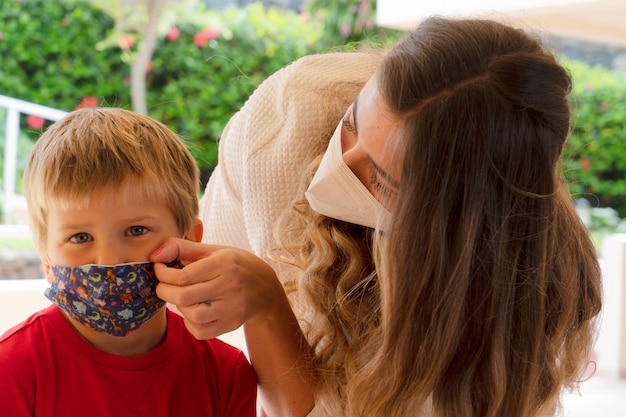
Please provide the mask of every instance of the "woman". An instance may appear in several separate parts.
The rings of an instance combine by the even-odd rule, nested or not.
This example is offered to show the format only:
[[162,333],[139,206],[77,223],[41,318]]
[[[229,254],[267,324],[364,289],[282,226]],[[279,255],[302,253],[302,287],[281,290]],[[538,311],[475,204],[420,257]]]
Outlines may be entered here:
[[[519,30],[490,21],[430,18],[381,58],[355,53],[353,66],[345,66],[345,55],[329,55],[298,62],[267,79],[230,123],[222,138],[219,167],[210,182],[203,203],[208,243],[239,246],[267,259],[292,294],[293,314],[270,266],[242,250],[172,240],[152,260],[163,262],[179,257],[195,262],[181,271],[158,268],[160,297],[178,305],[192,334],[204,339],[244,324],[250,359],[258,375],[263,406],[269,415],[306,415],[316,401],[312,416],[552,416],[562,387],[574,387],[587,364],[601,302],[600,273],[594,249],[562,181],[559,160],[570,130],[570,76],[534,38]],[[357,86],[367,80],[338,125],[337,103],[345,104],[347,79]],[[293,176],[318,154],[330,137],[323,159],[315,158],[298,192]],[[306,76],[316,65],[319,72],[334,72],[321,91]],[[301,97],[319,94],[318,106],[298,106]],[[270,123],[275,114],[292,115],[294,123]],[[284,95],[269,94],[279,86]],[[294,204],[285,202],[294,193]]]

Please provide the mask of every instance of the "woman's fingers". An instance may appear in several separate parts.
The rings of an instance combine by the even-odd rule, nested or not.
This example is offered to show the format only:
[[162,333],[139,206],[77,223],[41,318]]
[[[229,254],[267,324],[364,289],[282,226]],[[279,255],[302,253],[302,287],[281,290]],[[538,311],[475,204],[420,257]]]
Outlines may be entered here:
[[[193,336],[199,339],[210,339],[237,329],[242,325],[244,321],[241,315],[235,315],[225,302],[221,301],[211,302],[210,308],[202,303],[186,307],[180,308],[181,312],[185,318],[185,324],[187,328]],[[230,311],[222,311],[227,308]]]
[[[167,240],[157,249],[150,255],[150,261],[155,262],[167,263],[180,258],[181,253],[189,252],[194,245],[188,245],[188,243],[195,243],[182,239],[171,238]],[[197,250],[203,249],[203,247],[200,243]]]
[[[155,251],[150,259],[155,262],[155,272],[160,282],[157,287],[157,295],[162,299],[176,306],[184,317],[187,328],[195,337],[202,338],[214,337],[220,334],[234,330],[250,319],[263,316],[265,311],[285,293],[273,270],[268,264],[253,254],[242,249],[194,243],[177,239],[173,239],[166,242],[160,250]],[[164,263],[170,262],[175,259],[180,259],[185,266],[181,269],[167,267]]]
[[[155,262],[155,271],[161,282],[168,282],[183,285],[189,285],[194,283],[193,281],[181,282],[181,279],[192,279],[197,278],[205,281],[207,277],[202,277],[191,274],[170,274],[165,272],[167,267],[159,264],[168,264],[177,260],[181,261],[184,265],[188,265],[192,264],[196,261],[208,257],[214,251],[222,247],[198,243],[183,239],[170,238],[166,241],[156,250],[150,256],[150,261]],[[163,277],[158,273],[161,272]],[[170,282],[169,279],[175,280]],[[177,268],[169,268],[172,270]]]

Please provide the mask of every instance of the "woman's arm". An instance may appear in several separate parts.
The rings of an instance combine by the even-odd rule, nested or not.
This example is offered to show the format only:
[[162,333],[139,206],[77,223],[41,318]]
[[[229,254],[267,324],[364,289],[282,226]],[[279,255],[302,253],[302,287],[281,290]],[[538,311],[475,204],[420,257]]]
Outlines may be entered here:
[[259,380],[259,393],[264,410],[268,416],[306,416],[314,406],[314,399],[313,390],[315,382],[313,365],[310,361],[311,355],[309,346],[301,330],[297,320],[283,293],[283,301],[273,303],[272,311],[259,320],[251,320],[245,323],[244,328],[250,360]]

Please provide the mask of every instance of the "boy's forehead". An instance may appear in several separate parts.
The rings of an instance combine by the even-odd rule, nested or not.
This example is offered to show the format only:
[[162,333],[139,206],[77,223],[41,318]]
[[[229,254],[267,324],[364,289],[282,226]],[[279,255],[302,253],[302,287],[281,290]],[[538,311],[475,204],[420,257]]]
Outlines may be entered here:
[[135,201],[139,204],[154,202],[163,202],[165,199],[165,191],[162,186],[153,182],[136,180],[129,180],[118,184],[109,184],[85,190],[66,190],[66,192],[58,192],[51,196],[47,201],[48,206],[60,209],[85,208],[106,202],[125,201],[123,202]]

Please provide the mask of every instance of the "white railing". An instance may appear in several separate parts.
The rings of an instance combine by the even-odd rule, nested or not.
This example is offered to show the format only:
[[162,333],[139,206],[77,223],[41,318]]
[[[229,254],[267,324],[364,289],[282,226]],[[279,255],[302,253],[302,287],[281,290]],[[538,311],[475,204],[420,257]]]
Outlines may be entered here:
[[67,112],[21,100],[1,95],[0,96],[0,107],[6,108],[6,120],[4,154],[3,181],[3,197],[1,200],[3,204],[1,215],[13,212],[16,202],[17,161],[18,153],[18,140],[19,132],[20,114],[24,114],[37,116],[47,120],[56,121],[63,117]]

